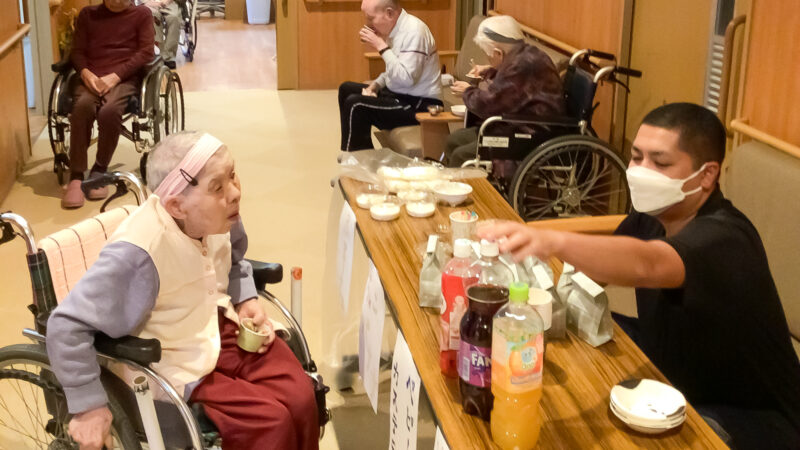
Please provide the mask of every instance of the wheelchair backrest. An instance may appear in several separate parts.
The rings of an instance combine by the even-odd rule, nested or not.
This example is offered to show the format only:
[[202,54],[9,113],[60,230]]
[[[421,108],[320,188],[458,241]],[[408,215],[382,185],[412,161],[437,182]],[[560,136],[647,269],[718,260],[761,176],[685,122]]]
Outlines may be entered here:
[[95,262],[108,239],[118,227],[137,207],[130,205],[126,205],[84,220],[70,227],[54,233],[40,240],[37,246],[46,253],[56,298],[59,303],[63,300],[88,269]]
[[564,96],[568,115],[579,120],[585,120],[591,124],[591,118],[593,111],[593,104],[596,87],[593,74],[578,66],[568,66],[564,80]]

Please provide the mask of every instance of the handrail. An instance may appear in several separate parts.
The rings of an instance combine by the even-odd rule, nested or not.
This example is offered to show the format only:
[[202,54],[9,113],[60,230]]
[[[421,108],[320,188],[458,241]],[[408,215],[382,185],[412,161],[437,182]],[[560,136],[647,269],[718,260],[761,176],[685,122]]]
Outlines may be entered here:
[[[579,49],[561,41],[542,32],[520,23],[520,27],[523,32],[545,43],[570,55],[581,49]],[[487,14],[490,16],[502,15],[495,10],[490,10]]]
[[731,121],[729,127],[733,130],[754,139],[765,143],[773,147],[797,158],[800,158],[800,147],[782,140],[751,126],[746,123],[746,119],[738,118]]
[[29,32],[30,28],[30,24],[19,24],[17,32],[15,33],[9,38],[0,45],[0,57],[8,50],[15,45]]
[[[722,73],[722,78],[720,88],[718,110],[718,116],[723,123],[727,120],[727,111],[729,91],[729,87],[731,75],[731,67],[734,50],[734,41],[737,29],[746,22],[746,15],[741,15],[736,17],[727,25],[725,34]],[[729,138],[733,134],[728,131]]]

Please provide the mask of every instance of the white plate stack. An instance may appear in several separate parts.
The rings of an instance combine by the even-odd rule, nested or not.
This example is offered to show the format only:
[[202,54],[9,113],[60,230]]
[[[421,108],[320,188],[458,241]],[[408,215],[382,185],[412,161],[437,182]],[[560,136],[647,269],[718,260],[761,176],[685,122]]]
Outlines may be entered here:
[[685,421],[686,400],[678,390],[666,384],[650,379],[633,379],[621,382],[612,388],[610,396],[610,409],[619,419],[631,428],[642,433],[653,434],[661,433],[678,426]]

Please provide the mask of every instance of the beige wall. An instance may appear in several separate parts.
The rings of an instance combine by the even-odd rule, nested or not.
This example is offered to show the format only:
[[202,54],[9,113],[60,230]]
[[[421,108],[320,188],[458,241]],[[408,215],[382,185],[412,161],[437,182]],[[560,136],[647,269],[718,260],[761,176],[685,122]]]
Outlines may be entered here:
[[[14,182],[24,160],[30,152],[31,145],[29,136],[28,113],[26,97],[26,90],[21,41],[18,42],[0,55],[0,114],[2,122],[0,129],[0,203],[4,199]],[[0,32],[0,43],[4,43],[17,32],[20,19],[17,0],[0,0]]]
[[686,101],[702,104],[711,27],[712,0],[641,0],[635,2],[630,66],[643,72],[642,79],[631,79],[626,125],[628,143],[634,139],[636,130],[645,114],[656,107],[669,102]]

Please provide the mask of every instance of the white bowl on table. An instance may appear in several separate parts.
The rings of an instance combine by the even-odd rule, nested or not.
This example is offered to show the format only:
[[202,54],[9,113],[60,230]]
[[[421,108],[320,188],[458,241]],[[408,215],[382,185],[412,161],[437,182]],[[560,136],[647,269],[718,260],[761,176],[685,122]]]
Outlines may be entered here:
[[633,429],[642,433],[655,434],[660,433],[680,425],[685,421],[686,402],[684,396],[673,387],[657,381],[648,379],[623,381],[612,388],[610,398],[610,409],[620,420]]
[[446,202],[451,206],[455,206],[464,202],[470,193],[472,193],[473,189],[471,185],[465,183],[455,182],[447,182],[439,185],[434,188],[434,192],[439,200]]
[[461,117],[465,115],[467,109],[465,105],[452,105],[451,108],[451,112],[455,115]]

